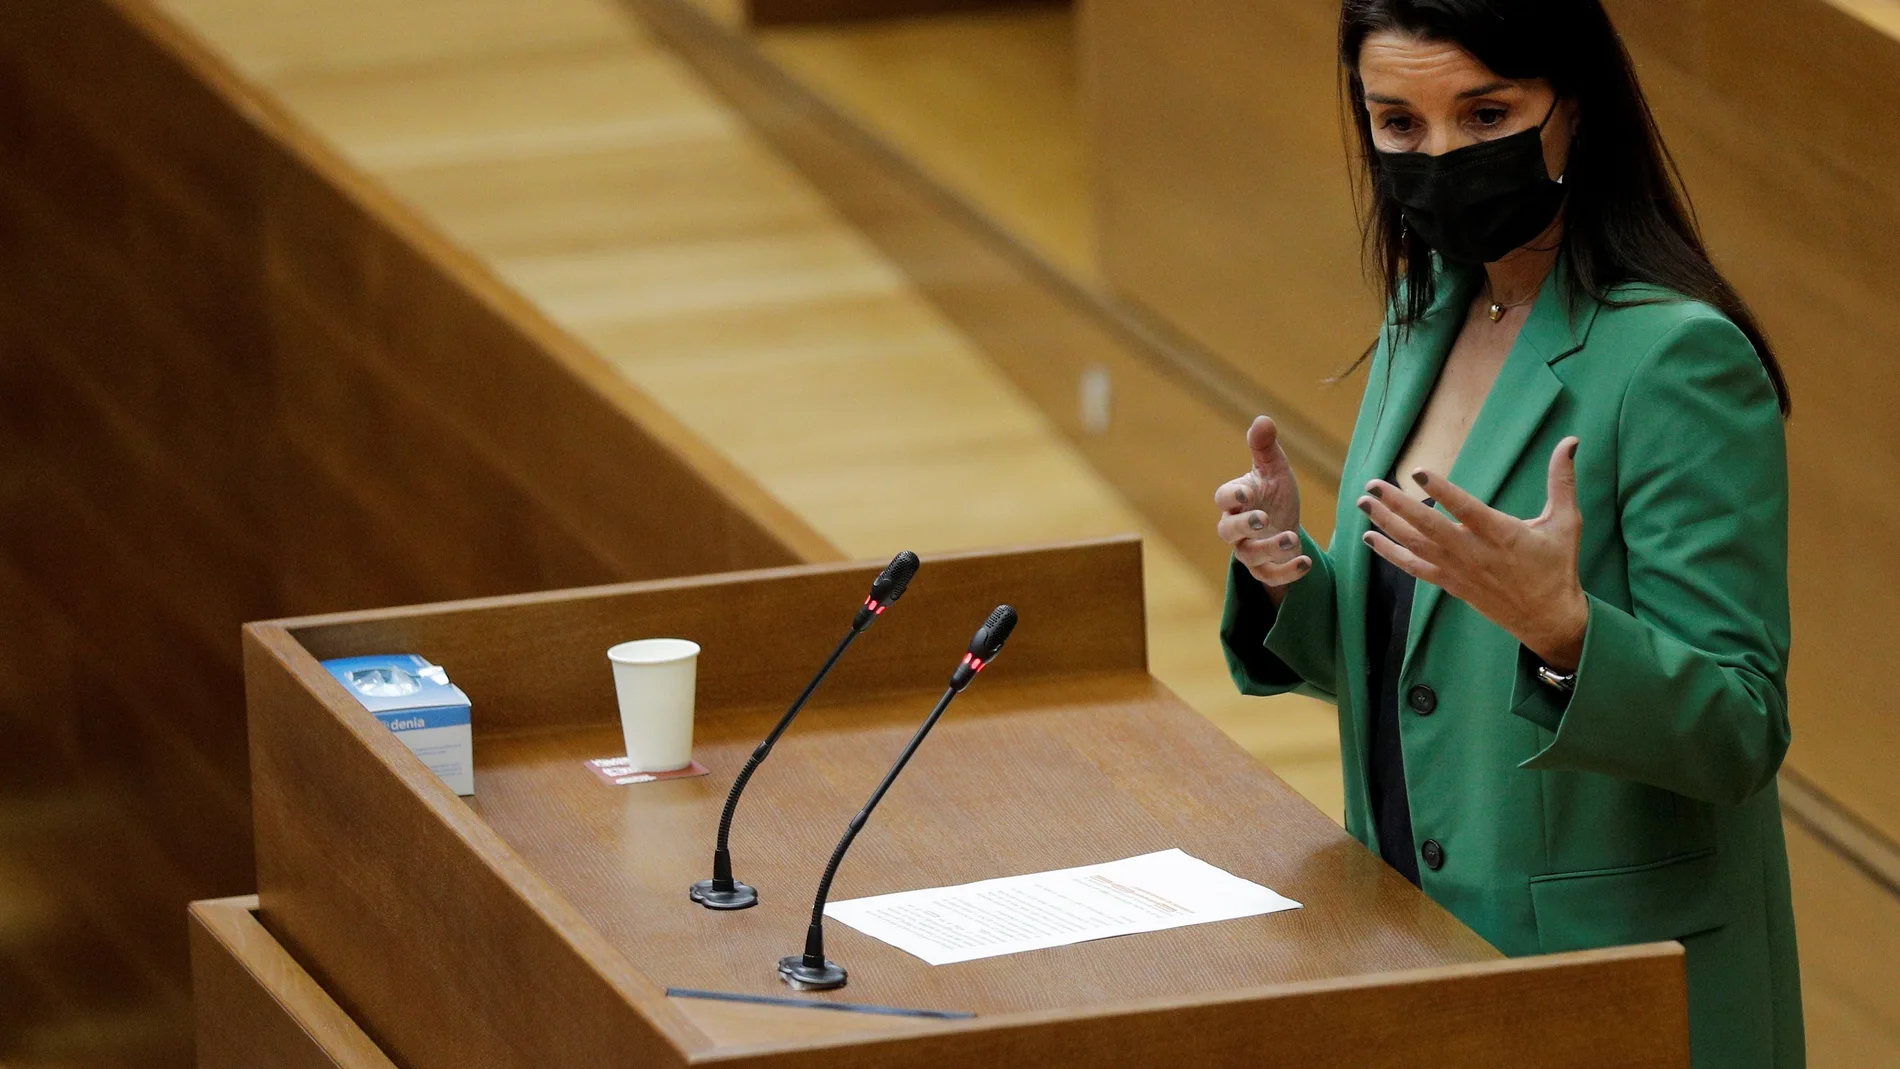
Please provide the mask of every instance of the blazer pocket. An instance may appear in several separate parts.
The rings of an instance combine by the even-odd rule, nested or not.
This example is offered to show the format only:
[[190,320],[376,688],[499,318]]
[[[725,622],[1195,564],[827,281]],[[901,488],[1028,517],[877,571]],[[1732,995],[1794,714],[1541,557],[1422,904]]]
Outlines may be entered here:
[[1726,888],[1719,875],[1715,848],[1708,848],[1650,863],[1607,869],[1532,876],[1530,889],[1541,949],[1546,953],[1672,940],[1724,926],[1731,913]]

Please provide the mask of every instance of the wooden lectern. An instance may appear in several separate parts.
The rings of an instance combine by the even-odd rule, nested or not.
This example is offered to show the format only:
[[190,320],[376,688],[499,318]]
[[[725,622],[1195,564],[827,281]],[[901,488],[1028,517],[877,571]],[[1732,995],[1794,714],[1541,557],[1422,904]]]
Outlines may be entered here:
[[[1676,943],[1506,961],[1146,674],[1140,543],[1131,539],[1023,551],[928,558],[905,599],[861,637],[750,785],[731,838],[738,875],[761,890],[756,909],[719,914],[689,902],[687,885],[708,874],[718,812],[734,772],[842,634],[878,566],[821,565],[254,624],[245,631],[261,924],[392,1062],[409,1067],[834,1066],[1687,1066],[1687,1018],[1681,950]],[[670,987],[788,996],[775,962],[801,949],[813,888],[835,839],[941,691],[976,627],[997,602],[1015,604],[1022,620],[1003,655],[952,708],[872,819],[839,873],[833,900],[1088,864],[1174,847],[1305,903],[1295,911],[934,968],[833,921],[827,951],[850,970],[850,986],[805,999],[975,1013],[969,1020],[938,1020],[668,997]],[[583,762],[622,750],[606,648],[625,638],[683,636],[701,643],[696,751],[710,777],[607,786]],[[324,657],[414,651],[443,666],[474,702],[477,794],[458,799],[318,666]]]

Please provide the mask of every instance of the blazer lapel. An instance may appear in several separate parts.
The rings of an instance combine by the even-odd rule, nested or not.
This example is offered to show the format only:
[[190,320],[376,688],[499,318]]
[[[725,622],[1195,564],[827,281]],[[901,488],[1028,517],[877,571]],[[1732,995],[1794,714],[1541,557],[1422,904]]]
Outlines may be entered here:
[[[1561,262],[1551,271],[1526,322],[1486,398],[1449,475],[1449,480],[1489,505],[1519,461],[1536,462],[1542,471],[1549,457],[1524,458],[1524,454],[1563,389],[1551,365],[1582,348],[1598,309],[1595,301],[1577,309],[1565,264]],[[1421,581],[1416,586],[1402,671],[1407,671],[1443,592],[1439,587]]]
[[1339,591],[1341,638],[1349,667],[1346,685],[1359,695],[1359,716],[1345,718],[1350,737],[1341,741],[1356,755],[1357,767],[1365,767],[1366,733],[1363,721],[1369,716],[1362,672],[1366,664],[1366,614],[1371,552],[1362,540],[1371,522],[1354,504],[1366,482],[1386,475],[1422,411],[1458,331],[1479,279],[1477,273],[1452,270],[1441,273],[1440,293],[1429,311],[1405,332],[1394,335],[1382,361],[1375,361],[1360,418],[1366,436],[1364,449],[1355,446],[1344,469],[1336,519],[1336,587]]

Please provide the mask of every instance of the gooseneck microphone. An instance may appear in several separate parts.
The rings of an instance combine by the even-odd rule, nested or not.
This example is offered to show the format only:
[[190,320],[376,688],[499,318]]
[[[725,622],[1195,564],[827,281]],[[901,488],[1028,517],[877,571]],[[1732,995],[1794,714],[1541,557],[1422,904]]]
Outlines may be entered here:
[[733,910],[749,908],[758,902],[756,889],[733,878],[728,839],[737,804],[750,778],[855,638],[902,596],[921,564],[916,554],[908,550],[898,553],[875,580],[870,594],[857,612],[850,629],[808,685],[755,750],[735,778],[723,809],[717,835],[712,878],[695,883],[689,890],[689,898],[710,909]]
[[965,656],[954,672],[948,688],[864,806],[852,819],[830,858],[817,889],[803,954],[786,956],[777,963],[780,976],[788,985],[799,990],[826,990],[846,985],[847,971],[824,957],[824,911],[831,885],[843,857],[872,812],[954,698],[997,656],[1017,622],[1017,612],[1007,604],[995,608],[975,635]]

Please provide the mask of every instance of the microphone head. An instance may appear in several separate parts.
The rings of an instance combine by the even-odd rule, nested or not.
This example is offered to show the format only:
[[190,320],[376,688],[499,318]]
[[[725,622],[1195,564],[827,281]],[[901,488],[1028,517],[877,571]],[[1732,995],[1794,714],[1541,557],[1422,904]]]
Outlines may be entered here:
[[987,664],[997,656],[1016,625],[1018,618],[1016,610],[1008,605],[1000,605],[994,609],[974,636],[968,651],[979,665]]
[[898,553],[874,581],[872,591],[858,611],[853,623],[853,631],[862,632],[878,616],[882,615],[890,605],[900,598],[920,565],[919,559],[915,553],[907,550]]
[[995,608],[975,634],[968,650],[953,673],[950,684],[952,689],[960,692],[997,656],[1017,623],[1017,613],[1011,606],[1002,605]]
[[920,566],[920,560],[914,552],[906,550],[897,554],[874,581],[871,597],[878,604],[887,606],[900,599]]

